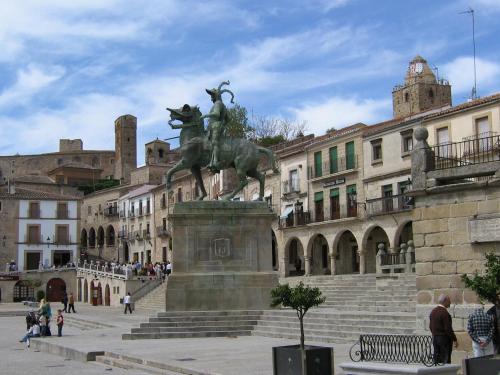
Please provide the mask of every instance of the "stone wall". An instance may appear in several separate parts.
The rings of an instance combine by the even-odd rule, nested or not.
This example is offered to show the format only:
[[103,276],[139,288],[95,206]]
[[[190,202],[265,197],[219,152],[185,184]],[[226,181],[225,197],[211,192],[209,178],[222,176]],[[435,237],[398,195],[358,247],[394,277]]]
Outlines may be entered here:
[[17,252],[17,246],[16,242],[18,237],[17,217],[19,216],[19,201],[15,199],[0,199],[0,272],[5,271],[6,263],[14,260],[18,265]]
[[[487,182],[450,185],[426,189],[424,194],[416,196],[416,207],[413,213],[413,237],[416,249],[417,319],[417,330],[421,332],[428,331],[428,318],[430,310],[437,304],[439,295],[443,293],[450,296],[452,305],[449,310],[453,318],[453,324],[459,340],[459,349],[470,351],[471,341],[466,331],[467,321],[469,315],[479,302],[474,292],[465,288],[460,278],[463,273],[471,274],[476,270],[480,271],[484,268],[485,252],[500,252],[500,240],[494,231],[488,232],[486,226],[474,226],[474,221],[485,217],[496,221],[498,229],[500,222],[500,181],[492,179]],[[471,240],[471,236],[481,240],[476,242]],[[478,234],[478,230],[484,232]]]

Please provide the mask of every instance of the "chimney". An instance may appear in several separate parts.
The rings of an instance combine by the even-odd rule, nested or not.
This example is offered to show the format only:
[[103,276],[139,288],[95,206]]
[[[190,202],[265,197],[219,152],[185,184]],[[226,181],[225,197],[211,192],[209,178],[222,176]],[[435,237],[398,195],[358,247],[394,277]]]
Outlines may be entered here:
[[14,195],[16,191],[15,186],[15,182],[11,182],[9,178],[8,182],[8,193],[12,195]]

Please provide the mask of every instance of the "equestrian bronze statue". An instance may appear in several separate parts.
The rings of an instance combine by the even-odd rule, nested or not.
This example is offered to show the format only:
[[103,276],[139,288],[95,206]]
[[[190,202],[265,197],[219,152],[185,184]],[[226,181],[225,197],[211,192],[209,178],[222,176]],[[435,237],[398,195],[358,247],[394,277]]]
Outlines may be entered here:
[[[259,200],[263,199],[265,183],[265,175],[257,170],[262,153],[266,155],[274,172],[279,172],[275,160],[274,153],[268,149],[257,145],[245,139],[227,137],[226,126],[229,120],[229,115],[227,109],[222,100],[222,93],[231,93],[233,103],[234,94],[230,90],[221,88],[230,82],[222,82],[219,87],[206,91],[210,94],[213,105],[209,113],[204,116],[197,106],[192,106],[185,104],[182,108],[176,109],[166,108],[170,113],[170,119],[167,123],[174,129],[180,129],[180,148],[181,160],[171,169],[166,174],[166,187],[169,192],[172,186],[172,176],[180,170],[189,169],[195,178],[201,193],[198,199],[203,200],[207,195],[202,178],[201,169],[206,167],[214,173],[230,168],[235,168],[239,181],[237,187],[230,193],[223,197],[224,200],[231,200],[248,184],[247,177],[258,179],[260,185]],[[206,131],[204,123],[204,118],[208,118],[208,127]]]

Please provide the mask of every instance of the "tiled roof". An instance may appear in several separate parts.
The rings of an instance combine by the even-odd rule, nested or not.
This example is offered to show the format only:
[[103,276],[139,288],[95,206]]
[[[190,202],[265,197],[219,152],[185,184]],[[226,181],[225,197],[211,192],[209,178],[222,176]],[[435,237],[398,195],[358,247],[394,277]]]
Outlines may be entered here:
[[55,184],[54,180],[47,176],[39,175],[27,175],[23,176],[20,176],[13,179],[15,182],[24,183],[48,184]]
[[121,199],[128,199],[145,194],[157,187],[157,185],[144,185],[140,187],[131,191],[125,195],[120,198]]
[[442,111],[425,116],[424,121],[445,115],[451,114],[457,112],[471,108],[477,106],[494,102],[500,100],[500,92],[492,95],[481,98],[476,99],[447,109]]
[[50,192],[32,190],[21,188],[15,187],[15,194],[9,194],[5,185],[5,187],[0,188],[0,199],[7,199],[24,200],[22,199],[31,200],[77,200],[81,199],[80,197],[67,195],[63,195]]

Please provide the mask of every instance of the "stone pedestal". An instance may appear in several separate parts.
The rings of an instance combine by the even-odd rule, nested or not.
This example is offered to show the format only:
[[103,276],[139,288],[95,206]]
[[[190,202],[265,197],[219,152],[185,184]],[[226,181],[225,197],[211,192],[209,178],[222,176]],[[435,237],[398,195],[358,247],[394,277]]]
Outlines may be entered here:
[[278,285],[278,274],[272,270],[271,223],[274,215],[264,202],[237,202],[215,201],[199,202],[180,202],[174,205],[173,213],[170,217],[173,237],[172,273],[168,280],[166,303],[166,311],[266,309],[270,308],[270,290]]

